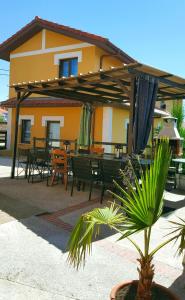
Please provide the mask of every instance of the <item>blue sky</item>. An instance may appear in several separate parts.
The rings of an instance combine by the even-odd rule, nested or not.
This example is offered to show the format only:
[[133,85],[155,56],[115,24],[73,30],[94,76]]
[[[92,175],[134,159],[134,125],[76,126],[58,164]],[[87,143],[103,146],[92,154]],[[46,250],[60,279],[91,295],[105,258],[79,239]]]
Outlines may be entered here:
[[[37,15],[42,18],[79,29],[104,36],[108,38],[124,51],[137,60],[142,62],[178,75],[185,77],[185,23],[184,19],[185,5],[185,0],[154,0],[156,1],[148,0],[94,0],[90,2],[86,0],[70,1],[57,0],[51,1],[35,0],[29,1],[18,0],[14,1],[2,1],[0,13],[0,43],[9,37],[22,27],[32,20]],[[0,100],[5,100],[8,96],[8,76],[0,75]],[[0,60],[0,69],[8,70],[10,65],[6,62]],[[0,70],[0,74],[8,74],[8,72]]]

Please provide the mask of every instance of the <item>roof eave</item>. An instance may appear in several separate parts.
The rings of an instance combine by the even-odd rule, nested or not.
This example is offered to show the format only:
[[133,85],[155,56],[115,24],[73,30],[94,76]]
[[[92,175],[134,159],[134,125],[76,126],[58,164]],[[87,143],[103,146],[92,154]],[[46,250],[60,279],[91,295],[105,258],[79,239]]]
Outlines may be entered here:
[[7,60],[5,61],[10,61],[10,53],[36,34],[43,29],[45,29],[74,38],[77,38],[82,41],[87,42],[101,48],[102,49],[110,54],[117,54],[120,60],[126,63],[131,63],[136,61],[113,44],[107,39],[103,37],[97,36],[91,34],[85,33],[81,32],[81,35],[79,30],[74,29],[74,31],[66,26],[59,25],[39,18],[35,18],[34,20],[29,23],[8,39],[0,45],[0,59]]

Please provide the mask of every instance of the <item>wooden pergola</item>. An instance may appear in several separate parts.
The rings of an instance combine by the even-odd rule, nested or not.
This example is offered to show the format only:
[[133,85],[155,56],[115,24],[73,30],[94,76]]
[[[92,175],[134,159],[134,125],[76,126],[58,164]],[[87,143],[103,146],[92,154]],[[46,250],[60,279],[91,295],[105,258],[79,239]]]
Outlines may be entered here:
[[96,105],[127,107],[130,111],[128,148],[128,152],[131,153],[132,149],[133,106],[134,100],[134,87],[135,77],[141,75],[150,75],[157,79],[159,83],[157,97],[156,101],[162,101],[182,99],[185,98],[185,79],[174,75],[140,63],[133,63],[116,68],[111,66],[110,70],[103,70],[101,69],[97,72],[89,72],[86,74],[80,74],[77,76],[72,76],[68,78],[63,77],[59,78],[43,80],[31,82],[14,83],[11,87],[15,88],[17,94],[16,109],[16,117],[15,130],[14,147],[12,169],[11,177],[14,178],[15,166],[17,149],[18,127],[20,104],[33,93],[35,94],[58,98],[65,98],[78,101],[85,103],[87,102]]

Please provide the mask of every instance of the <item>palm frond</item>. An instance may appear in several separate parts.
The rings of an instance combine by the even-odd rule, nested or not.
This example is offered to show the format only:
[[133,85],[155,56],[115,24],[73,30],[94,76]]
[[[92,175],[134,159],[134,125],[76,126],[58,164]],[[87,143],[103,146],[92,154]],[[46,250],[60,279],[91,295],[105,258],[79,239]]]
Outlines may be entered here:
[[[117,199],[123,203],[123,207],[112,203],[110,207],[101,208],[97,208],[89,212],[82,215],[75,226],[68,243],[69,250],[68,261],[78,269],[80,265],[85,263],[87,253],[91,253],[93,240],[100,232],[100,227],[106,224],[109,228],[113,229],[121,234],[120,239],[131,236],[134,233],[150,227],[158,220],[162,212],[163,202],[163,194],[171,156],[168,140],[161,140],[156,150],[153,164],[143,173],[141,173],[141,184],[134,174],[134,185],[127,178],[127,189],[124,188],[119,184],[115,182],[116,187],[119,191],[119,194],[112,193]],[[124,171],[122,173],[124,177]],[[139,249],[137,245],[137,251]]]
[[119,232],[119,226],[125,222],[125,216],[119,212],[119,207],[113,202],[110,207],[101,208],[97,208],[89,212],[82,215],[79,219],[73,230],[68,243],[69,252],[68,256],[68,260],[72,265],[78,269],[80,265],[85,263],[86,253],[90,254],[91,252],[92,243],[95,237],[100,233],[100,229],[101,225],[106,225],[110,228],[115,230],[115,231]]
[[[127,191],[123,188],[119,184],[115,182],[115,185],[120,192],[121,193],[113,195],[120,201],[122,201],[123,205],[121,208],[128,217],[125,221],[123,227],[124,231],[121,238],[127,237],[137,231],[139,231],[151,226],[158,220],[161,215],[163,206],[163,194],[170,161],[171,157],[171,153],[168,140],[163,139],[160,143],[157,148],[155,152],[154,161],[150,168],[145,171],[145,173],[141,174],[141,185],[137,177],[135,177],[133,186],[126,178],[124,179],[128,181]],[[124,170],[122,174],[124,177]]]
[[181,255],[185,249],[185,219],[183,219],[179,217],[178,217],[181,222],[169,221],[169,222],[174,225],[172,226],[175,228],[173,232],[170,234],[175,233],[176,233],[176,242],[178,242],[179,240],[178,249],[177,251],[179,255]]

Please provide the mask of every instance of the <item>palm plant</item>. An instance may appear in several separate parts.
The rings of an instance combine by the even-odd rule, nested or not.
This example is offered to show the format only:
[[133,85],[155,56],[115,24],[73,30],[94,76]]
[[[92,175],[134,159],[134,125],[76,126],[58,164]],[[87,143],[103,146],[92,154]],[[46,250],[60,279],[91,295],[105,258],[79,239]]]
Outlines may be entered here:
[[[156,252],[172,240],[177,239],[181,236],[181,241],[179,249],[183,250],[185,238],[185,223],[173,224],[177,226],[174,230],[174,235],[164,242],[159,245],[154,249],[150,251],[150,243],[152,227],[162,214],[163,204],[163,194],[171,156],[168,140],[162,140],[155,151],[154,161],[150,168],[141,174],[141,183],[135,175],[133,186],[125,177],[123,181],[127,180],[128,189],[123,189],[116,181],[115,184],[120,193],[118,195],[111,192],[122,204],[122,206],[115,203],[116,202],[111,203],[110,207],[98,208],[84,214],[80,217],[71,235],[69,242],[69,253],[68,258],[70,263],[72,264],[78,269],[80,265],[85,263],[87,253],[91,254],[92,244],[95,237],[99,234],[101,225],[106,225],[120,234],[120,239],[127,238],[135,247],[139,254],[139,266],[138,270],[139,274],[139,279],[136,300],[151,300],[151,290],[154,273],[154,266],[152,262],[153,257]],[[129,237],[139,231],[143,231],[144,250],[143,251],[137,243]],[[124,172],[121,173],[124,177]]]

